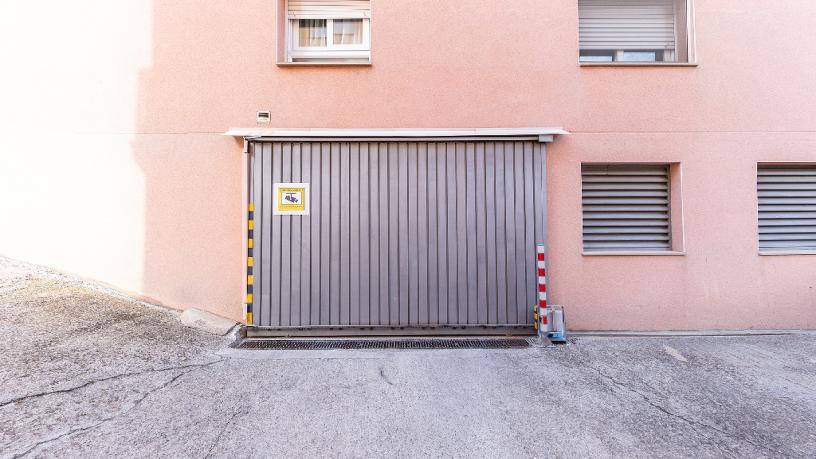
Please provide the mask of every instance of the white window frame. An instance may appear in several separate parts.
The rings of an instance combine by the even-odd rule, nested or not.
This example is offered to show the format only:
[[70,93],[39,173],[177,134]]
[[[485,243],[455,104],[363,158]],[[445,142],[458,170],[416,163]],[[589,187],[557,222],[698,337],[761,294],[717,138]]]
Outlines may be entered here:
[[[370,63],[371,50],[370,27],[370,17],[362,17],[350,15],[346,17],[339,15],[334,15],[322,17],[315,16],[307,18],[313,20],[326,20],[326,47],[303,47],[299,46],[299,18],[289,18],[289,4],[287,0],[285,4],[287,17],[286,22],[287,31],[286,35],[287,39],[287,62],[292,63],[297,62],[330,63],[334,62],[343,63],[354,63],[363,64]],[[363,31],[362,43],[345,45],[333,43],[334,35],[334,20],[361,19],[363,23]]]

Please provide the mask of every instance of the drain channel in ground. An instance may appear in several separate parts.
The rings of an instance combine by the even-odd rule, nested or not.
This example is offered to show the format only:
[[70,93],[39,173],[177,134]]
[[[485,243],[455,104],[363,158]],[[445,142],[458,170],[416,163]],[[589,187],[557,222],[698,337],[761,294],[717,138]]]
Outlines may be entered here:
[[256,350],[324,350],[339,349],[346,350],[369,349],[514,349],[530,347],[528,340],[523,338],[469,338],[465,339],[455,338],[453,339],[245,339],[239,342],[235,347],[239,349]]

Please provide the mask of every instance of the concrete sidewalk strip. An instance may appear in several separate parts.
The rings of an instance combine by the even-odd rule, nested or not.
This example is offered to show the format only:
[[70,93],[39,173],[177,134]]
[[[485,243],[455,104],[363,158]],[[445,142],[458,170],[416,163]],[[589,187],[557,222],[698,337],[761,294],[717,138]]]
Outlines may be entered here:
[[5,258],[0,259],[0,458],[29,457],[629,457],[816,457],[816,336],[809,334],[746,336],[684,336],[622,337],[578,336],[565,346],[534,346],[519,349],[415,350],[385,349],[343,350],[243,350],[230,347],[236,336],[235,324],[196,310],[177,316],[120,295],[107,295],[64,276],[56,277],[16,264],[14,269],[4,269]]

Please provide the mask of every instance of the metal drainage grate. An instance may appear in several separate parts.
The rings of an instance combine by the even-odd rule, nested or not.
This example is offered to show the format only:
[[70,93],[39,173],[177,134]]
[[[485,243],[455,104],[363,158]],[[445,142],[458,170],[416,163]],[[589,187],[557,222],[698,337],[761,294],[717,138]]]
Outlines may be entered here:
[[530,343],[526,339],[520,338],[507,338],[497,339],[410,339],[388,340],[366,339],[345,340],[337,339],[286,340],[274,339],[246,339],[237,344],[236,348],[252,350],[330,350],[334,349],[347,350],[370,349],[514,349],[530,347]]

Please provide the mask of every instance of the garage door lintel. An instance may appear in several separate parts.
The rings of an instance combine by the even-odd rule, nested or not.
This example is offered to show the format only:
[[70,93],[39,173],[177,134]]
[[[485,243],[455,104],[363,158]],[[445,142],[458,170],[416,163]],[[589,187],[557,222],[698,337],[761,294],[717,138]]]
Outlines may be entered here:
[[475,141],[537,141],[543,143],[552,142],[557,135],[568,135],[569,132],[560,127],[541,127],[539,128],[460,128],[438,129],[315,129],[231,128],[223,135],[243,138],[252,141],[333,141]]

